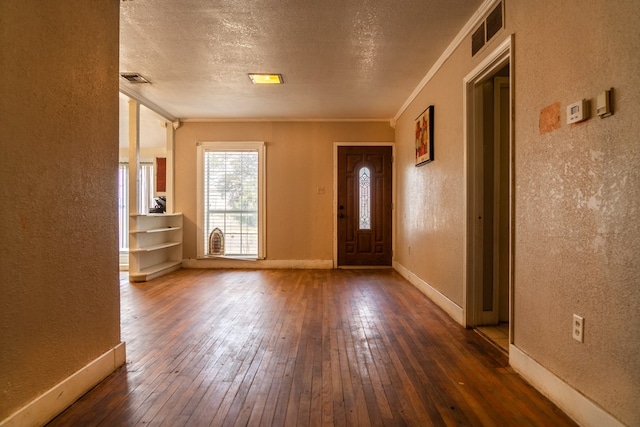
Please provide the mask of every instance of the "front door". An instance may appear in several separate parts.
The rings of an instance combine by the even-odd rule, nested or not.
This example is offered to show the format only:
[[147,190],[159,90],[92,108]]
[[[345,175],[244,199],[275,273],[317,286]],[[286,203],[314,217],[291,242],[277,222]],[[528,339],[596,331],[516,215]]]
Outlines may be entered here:
[[392,262],[392,146],[339,146],[337,158],[337,176],[338,182],[337,205],[337,214],[338,266],[390,266]]

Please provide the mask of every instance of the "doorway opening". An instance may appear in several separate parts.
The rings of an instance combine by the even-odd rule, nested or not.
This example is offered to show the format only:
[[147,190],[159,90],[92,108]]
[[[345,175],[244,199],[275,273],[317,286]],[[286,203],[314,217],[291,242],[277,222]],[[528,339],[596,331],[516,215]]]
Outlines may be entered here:
[[119,95],[119,142],[118,187],[119,271],[129,271],[130,252],[129,244],[130,232],[129,225],[131,216],[137,214],[161,213],[173,207],[173,182],[172,178],[173,134],[175,128],[170,120],[140,102],[131,95],[121,91]]
[[511,39],[504,43],[465,79],[466,135],[467,164],[466,173],[466,205],[467,223],[466,242],[465,319],[467,326],[472,327],[507,353],[512,340],[512,309],[511,274],[512,270],[513,178],[512,98]]

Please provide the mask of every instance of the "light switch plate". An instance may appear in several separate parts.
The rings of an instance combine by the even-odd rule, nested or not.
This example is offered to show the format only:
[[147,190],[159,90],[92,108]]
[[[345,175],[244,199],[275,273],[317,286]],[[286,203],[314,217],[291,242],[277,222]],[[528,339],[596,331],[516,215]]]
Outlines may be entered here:
[[613,114],[611,110],[611,104],[610,100],[611,94],[611,90],[604,90],[597,95],[596,111],[597,115],[602,118],[607,117]]

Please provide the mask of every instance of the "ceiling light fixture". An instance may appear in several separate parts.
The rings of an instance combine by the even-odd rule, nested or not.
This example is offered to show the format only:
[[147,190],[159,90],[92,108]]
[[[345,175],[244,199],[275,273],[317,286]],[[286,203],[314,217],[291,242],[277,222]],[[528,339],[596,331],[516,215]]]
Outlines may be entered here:
[[283,79],[281,74],[270,74],[248,73],[249,77],[253,84],[284,84]]

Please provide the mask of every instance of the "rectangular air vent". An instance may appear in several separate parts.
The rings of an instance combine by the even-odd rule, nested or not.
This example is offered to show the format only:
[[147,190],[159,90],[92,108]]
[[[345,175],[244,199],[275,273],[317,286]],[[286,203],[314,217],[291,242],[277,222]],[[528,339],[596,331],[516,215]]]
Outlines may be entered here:
[[137,73],[120,73],[121,77],[131,83],[150,83],[149,80],[148,80],[139,74]]
[[498,3],[498,4],[488,16],[486,20],[486,40],[489,41],[499,30],[503,28],[503,20],[502,3]]
[[499,2],[477,29],[471,36],[472,50],[472,56],[475,56],[483,47],[487,43],[504,27],[504,23],[503,2]]
[[485,26],[483,22],[477,30],[473,33],[472,38],[472,57],[484,46],[485,42]]

